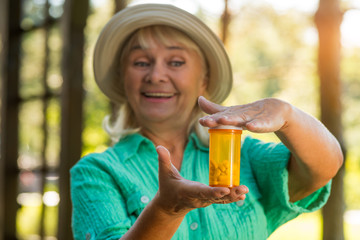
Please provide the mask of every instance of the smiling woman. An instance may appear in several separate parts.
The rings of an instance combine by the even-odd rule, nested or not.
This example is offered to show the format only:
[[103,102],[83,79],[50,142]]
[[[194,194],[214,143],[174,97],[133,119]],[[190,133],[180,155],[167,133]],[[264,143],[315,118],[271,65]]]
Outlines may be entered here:
[[[339,144],[319,121],[288,103],[278,99],[263,99],[249,104],[226,107],[220,105],[228,96],[232,86],[231,63],[219,38],[199,19],[185,11],[170,5],[154,4],[145,4],[126,8],[115,15],[103,29],[96,44],[94,54],[94,70],[96,82],[105,95],[121,106],[118,117],[110,132],[117,142],[102,153],[89,154],[81,159],[71,170],[71,190],[73,206],[73,230],[75,239],[181,239],[241,239],[262,240],[267,238],[276,228],[300,214],[318,209],[325,203],[329,195],[330,179],[334,176],[342,162]],[[222,124],[259,133],[274,132],[283,143],[265,143],[249,137],[243,140],[241,150],[241,165],[235,174],[241,178],[230,187],[209,187],[209,153],[207,128],[219,128]],[[325,169],[317,167],[327,165]]]

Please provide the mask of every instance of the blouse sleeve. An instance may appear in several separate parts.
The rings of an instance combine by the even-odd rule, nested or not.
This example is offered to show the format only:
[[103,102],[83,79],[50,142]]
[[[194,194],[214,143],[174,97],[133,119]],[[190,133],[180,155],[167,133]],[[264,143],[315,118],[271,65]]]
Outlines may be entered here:
[[268,226],[267,226],[269,235],[270,234],[281,225],[302,213],[315,211],[322,207],[326,202],[330,194],[331,182],[305,198],[294,203],[289,201],[288,182],[288,172],[287,167],[291,152],[281,143],[265,143],[247,136],[243,145],[242,151],[250,161],[250,165],[254,175],[259,191],[262,196],[260,201],[264,208]]
[[79,161],[70,171],[71,179],[71,195],[73,207],[72,222],[73,235],[76,240],[85,239],[118,239],[128,231],[132,224],[131,219],[126,210],[125,202],[114,180],[98,160],[91,155]]

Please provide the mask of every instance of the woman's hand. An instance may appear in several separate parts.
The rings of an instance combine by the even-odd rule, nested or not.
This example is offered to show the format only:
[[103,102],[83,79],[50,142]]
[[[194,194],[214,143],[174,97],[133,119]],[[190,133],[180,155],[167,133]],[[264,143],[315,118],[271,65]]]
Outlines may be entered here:
[[186,215],[191,209],[206,207],[214,203],[229,203],[245,199],[245,194],[249,192],[247,186],[239,186],[231,189],[224,187],[211,187],[201,183],[184,179],[173,165],[171,162],[171,157],[169,152],[164,146],[158,146],[157,150],[159,157],[159,190],[154,199],[157,206],[166,213],[170,215]]
[[259,133],[274,132],[284,144],[291,152],[291,156],[288,164],[289,180],[288,179],[289,189],[290,201],[294,202],[303,198],[325,185],[332,178],[333,178],[342,164],[343,158],[339,144],[335,138],[320,121],[290,104],[277,99],[270,98],[243,105],[228,107],[221,106],[207,100],[203,97],[199,97],[198,102],[201,109],[210,115],[203,117],[199,121],[203,126],[210,127],[215,127],[219,125],[234,125],[250,131]]
[[166,148],[162,146],[157,147],[159,163],[159,190],[155,196],[145,208],[132,226],[121,239],[154,239],[158,240],[165,239],[171,239],[183,220],[186,214],[193,209],[209,206],[213,203],[229,203],[245,199],[245,195],[248,191],[248,187],[240,186],[230,189],[222,187],[210,187],[204,184],[187,180],[181,177],[176,168],[172,165],[171,161],[170,154]]
[[232,125],[254,132],[260,133],[275,132],[286,127],[287,121],[286,121],[291,105],[278,99],[269,98],[260,100],[249,104],[227,107],[219,105],[208,100],[201,96],[198,100],[199,105],[202,110],[209,115],[204,117],[199,120],[202,125],[206,127],[215,127],[219,125]]

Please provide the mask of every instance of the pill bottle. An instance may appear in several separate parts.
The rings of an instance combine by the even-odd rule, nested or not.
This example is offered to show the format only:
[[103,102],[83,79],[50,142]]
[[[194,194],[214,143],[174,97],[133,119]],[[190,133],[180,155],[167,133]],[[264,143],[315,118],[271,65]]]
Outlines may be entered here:
[[242,129],[238,127],[225,125],[222,125],[215,128],[210,128],[208,131],[210,136],[209,141],[209,186],[216,187],[227,187],[232,188],[240,185],[240,166],[241,144],[241,139]]

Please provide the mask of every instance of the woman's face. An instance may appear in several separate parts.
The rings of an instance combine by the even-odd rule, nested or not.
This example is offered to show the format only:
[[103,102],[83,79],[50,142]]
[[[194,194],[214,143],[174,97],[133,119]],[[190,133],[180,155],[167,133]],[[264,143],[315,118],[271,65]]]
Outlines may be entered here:
[[197,103],[198,96],[203,95],[205,91],[207,82],[206,81],[201,58],[196,52],[178,44],[173,44],[170,46],[165,46],[161,44],[153,44],[147,49],[141,49],[140,46],[134,46],[131,50],[125,70],[124,81],[125,90],[128,101],[135,114],[137,120],[141,127],[145,127],[150,123],[169,123],[174,124],[180,127],[184,127],[189,124],[192,111]]

